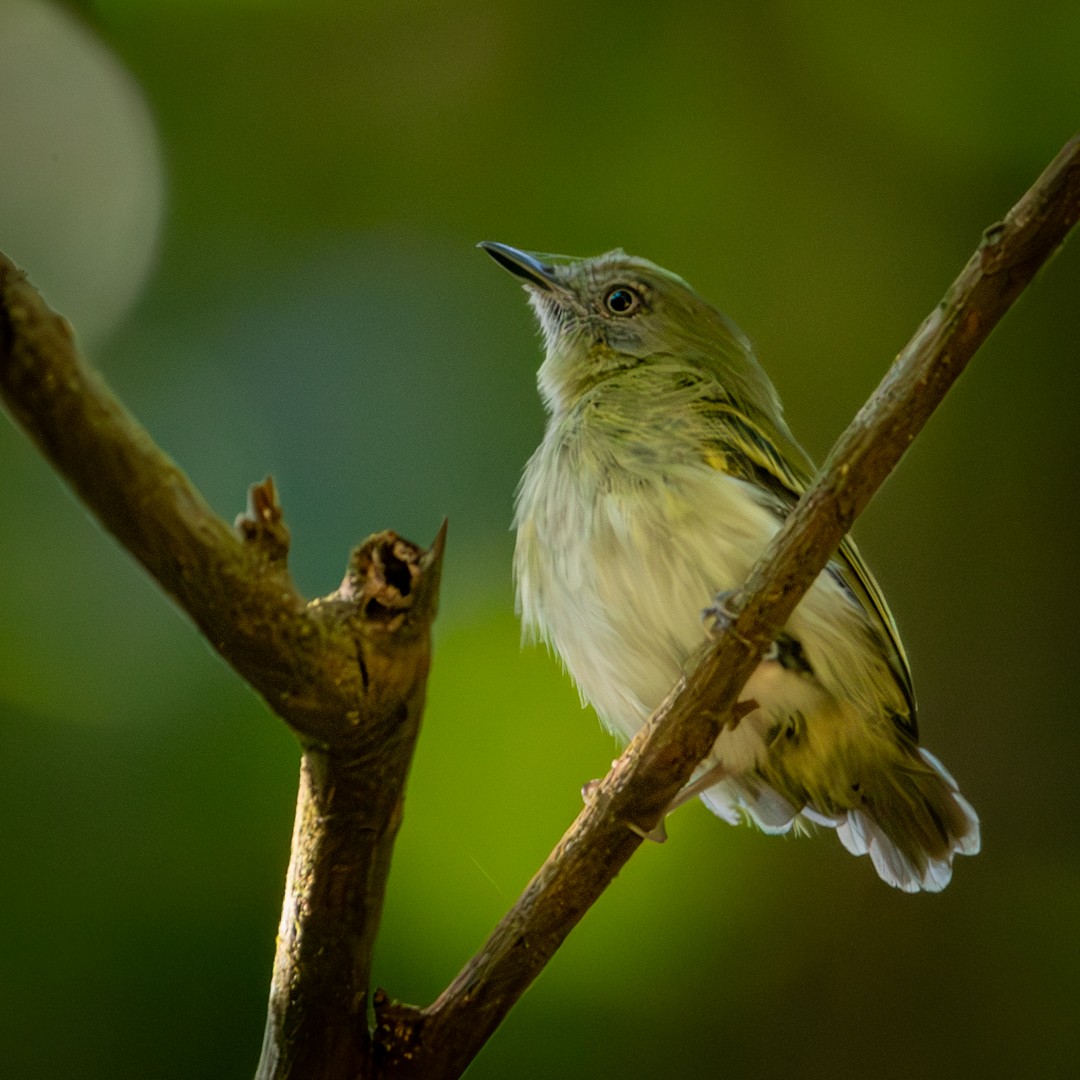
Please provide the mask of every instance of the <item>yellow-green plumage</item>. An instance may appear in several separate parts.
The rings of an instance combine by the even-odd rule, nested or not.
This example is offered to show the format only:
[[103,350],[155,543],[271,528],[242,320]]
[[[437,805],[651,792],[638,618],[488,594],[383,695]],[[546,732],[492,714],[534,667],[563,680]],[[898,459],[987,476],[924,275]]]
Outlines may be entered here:
[[[814,466],[787,429],[778,397],[739,330],[670,272],[619,251],[588,260],[558,259],[485,243],[495,260],[523,279],[544,333],[546,354],[537,379],[550,416],[544,439],[527,466],[517,495],[515,575],[523,627],[553,646],[607,727],[627,739],[637,730],[698,653],[705,634],[701,616],[717,594],[736,589],[809,482]],[[953,854],[978,851],[978,819],[938,761],[918,747],[914,696],[907,659],[884,598],[850,538],[795,611],[773,653],[759,664],[743,695],[759,706],[720,736],[698,774],[706,804],[729,822],[749,818],[769,832],[785,832],[800,819],[835,826],[844,845],[857,854],[869,853],[881,878],[907,891],[940,889],[950,880]]]

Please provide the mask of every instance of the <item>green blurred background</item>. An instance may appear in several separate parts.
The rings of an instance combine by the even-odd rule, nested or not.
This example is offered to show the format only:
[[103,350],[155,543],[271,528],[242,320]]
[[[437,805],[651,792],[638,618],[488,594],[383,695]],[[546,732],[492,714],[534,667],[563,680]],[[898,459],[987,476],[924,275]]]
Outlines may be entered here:
[[[1079,125],[1080,4],[813,3],[400,2],[0,0],[0,244],[71,320],[111,384],[226,518],[243,509],[246,484],[274,473],[294,536],[294,575],[311,596],[336,587],[351,544],[383,527],[427,543],[446,513],[452,521],[435,667],[376,959],[376,981],[401,999],[427,1003],[477,947],[579,809],[581,783],[604,772],[615,750],[549,657],[518,646],[509,574],[511,505],[516,476],[543,428],[533,383],[539,345],[522,294],[473,244],[482,239],[587,255],[619,245],[679,271],[747,330],[785,399],[793,428],[819,459],[979,241]],[[471,1068],[469,1077],[1062,1077],[1080,1068],[1080,918],[1077,503],[1080,244],[1074,240],[1018,302],[856,530],[892,601],[914,664],[925,741],[952,768],[983,818],[984,849],[939,897],[897,895],[829,835],[786,841],[724,826],[696,804],[674,817],[666,846],[646,845],[584,921]],[[289,841],[298,757],[294,740],[61,486],[18,431],[0,423],[0,848],[5,916],[0,941],[0,1075],[7,1077],[244,1077],[255,1069]]]

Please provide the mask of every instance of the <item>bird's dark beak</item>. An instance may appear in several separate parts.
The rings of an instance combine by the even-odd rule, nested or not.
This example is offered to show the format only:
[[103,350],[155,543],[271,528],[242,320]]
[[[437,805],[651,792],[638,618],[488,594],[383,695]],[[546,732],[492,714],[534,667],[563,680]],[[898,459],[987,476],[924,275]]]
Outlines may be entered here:
[[561,288],[554,266],[543,261],[543,257],[536,254],[520,250],[501,243],[485,241],[476,245],[487,252],[498,264],[511,273],[531,284],[548,291]]

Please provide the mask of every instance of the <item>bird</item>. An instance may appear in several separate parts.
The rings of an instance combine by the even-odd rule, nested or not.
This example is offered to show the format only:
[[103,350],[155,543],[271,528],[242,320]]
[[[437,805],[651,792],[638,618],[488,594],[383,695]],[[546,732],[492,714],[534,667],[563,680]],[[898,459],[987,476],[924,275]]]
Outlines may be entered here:
[[[555,652],[606,728],[627,742],[693,665],[726,596],[736,592],[817,471],[788,428],[779,396],[742,331],[675,273],[618,249],[585,259],[537,253],[486,240],[478,245],[521,282],[538,320],[545,353],[536,378],[548,419],[542,440],[525,467],[515,496],[515,600],[525,638],[544,642]],[[954,855],[974,855],[980,848],[980,820],[946,768],[919,743],[916,702],[908,659],[886,599],[851,538],[847,536],[752,673],[743,692],[745,715],[723,729],[670,810],[696,795],[721,819],[776,834],[832,827],[848,852],[868,856],[881,880],[905,892],[940,892],[951,880]]]

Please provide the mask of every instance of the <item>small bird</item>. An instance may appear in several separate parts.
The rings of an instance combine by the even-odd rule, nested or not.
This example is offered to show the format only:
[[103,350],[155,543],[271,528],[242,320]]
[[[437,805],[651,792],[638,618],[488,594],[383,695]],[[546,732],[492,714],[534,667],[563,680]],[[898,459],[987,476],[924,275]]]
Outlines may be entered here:
[[[611,732],[628,741],[697,659],[707,633],[702,619],[739,586],[814,476],[815,466],[787,428],[778,395],[742,332],[677,275],[618,249],[588,260],[537,254],[488,241],[478,245],[522,282],[541,326],[546,354],[537,377],[548,415],[545,436],[525,468],[516,496],[514,570],[518,611],[525,636],[543,640],[560,656],[583,696]],[[953,856],[980,850],[979,820],[948,771],[918,743],[915,700],[908,660],[883,595],[851,539],[846,538],[745,685],[744,700],[755,707],[723,731],[673,806],[695,795],[730,824],[751,821],[770,834],[814,824],[835,827],[844,846],[855,855],[868,854],[882,880],[907,892],[942,890],[951,879]]]

